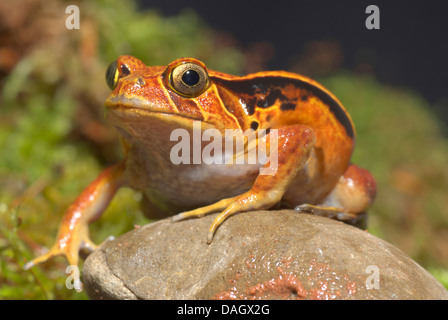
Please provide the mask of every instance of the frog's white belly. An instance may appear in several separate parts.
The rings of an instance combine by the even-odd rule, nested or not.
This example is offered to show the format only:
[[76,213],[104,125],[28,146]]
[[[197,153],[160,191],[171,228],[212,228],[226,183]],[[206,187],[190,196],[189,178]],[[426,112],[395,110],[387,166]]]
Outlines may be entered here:
[[169,206],[172,205],[177,208],[192,208],[207,205],[223,199],[241,194],[250,189],[259,173],[260,165],[243,163],[220,164],[214,163],[207,164],[202,161],[200,164],[174,164],[170,161],[161,161],[160,158],[155,161],[146,161],[149,159],[142,159],[141,152],[128,154],[128,162],[127,171],[128,179],[132,188],[143,191],[150,202],[155,203],[162,203]]

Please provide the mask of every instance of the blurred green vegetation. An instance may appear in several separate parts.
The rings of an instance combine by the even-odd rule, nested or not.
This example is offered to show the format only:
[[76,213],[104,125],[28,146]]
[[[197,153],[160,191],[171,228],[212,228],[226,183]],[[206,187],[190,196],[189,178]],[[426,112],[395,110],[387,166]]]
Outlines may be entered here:
[[[229,41],[204,25],[194,12],[186,11],[175,17],[163,17],[155,11],[138,12],[131,1],[79,1],[81,16],[81,30],[65,29],[65,8],[69,3],[58,1],[46,1],[44,6],[37,0],[22,0],[3,3],[0,10],[22,4],[20,13],[28,23],[19,28],[7,19],[1,21],[18,41],[3,39],[0,54],[8,53],[9,58],[1,61],[0,156],[0,299],[86,299],[86,294],[65,289],[65,260],[60,257],[27,271],[21,270],[25,263],[53,244],[60,220],[65,210],[88,183],[92,181],[104,167],[121,157],[116,134],[102,117],[103,103],[109,91],[104,80],[104,73],[108,64],[121,54],[134,55],[149,65],[164,65],[181,56],[192,56],[203,60],[210,68],[237,75],[243,71],[248,58]],[[370,232],[397,246],[430,271],[448,288],[448,200],[445,195],[448,188],[448,146],[438,121],[428,110],[428,103],[415,93],[382,85],[371,77],[340,72],[318,79],[346,105],[356,125],[358,136],[354,162],[370,170],[378,181],[378,198],[370,213]],[[138,208],[140,194],[124,188],[118,193],[102,218],[90,227],[92,240],[99,243],[111,234],[117,236],[140,224],[148,223]],[[38,36],[25,36],[36,31]]]

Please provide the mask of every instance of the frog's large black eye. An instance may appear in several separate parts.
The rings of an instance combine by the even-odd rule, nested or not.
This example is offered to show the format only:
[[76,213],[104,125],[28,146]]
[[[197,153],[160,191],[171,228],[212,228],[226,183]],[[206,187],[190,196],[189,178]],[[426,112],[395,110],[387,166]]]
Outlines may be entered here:
[[108,67],[106,71],[106,81],[110,89],[113,90],[116,86],[118,82],[119,76],[119,71],[117,65],[117,61],[113,61]]
[[181,95],[187,97],[194,97],[199,95],[207,89],[209,85],[209,78],[206,70],[201,66],[195,63],[187,62],[188,63],[181,64],[175,67],[172,71],[170,77],[170,84],[175,91]]
[[119,78],[130,74],[130,71],[127,65],[123,64],[122,63],[119,69],[117,61],[113,61],[108,67],[106,71],[106,81],[111,90],[112,90],[117,86]]

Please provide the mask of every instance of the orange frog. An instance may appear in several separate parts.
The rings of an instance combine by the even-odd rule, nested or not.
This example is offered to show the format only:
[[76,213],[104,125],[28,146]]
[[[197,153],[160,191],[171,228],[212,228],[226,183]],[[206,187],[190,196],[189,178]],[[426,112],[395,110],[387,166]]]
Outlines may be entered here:
[[[65,255],[71,265],[78,265],[78,253],[82,247],[93,251],[96,247],[89,238],[87,226],[100,216],[120,187],[129,186],[142,192],[145,211],[151,217],[158,218],[172,216],[174,221],[220,212],[208,231],[207,241],[210,243],[217,228],[226,218],[237,212],[274,208],[294,208],[298,211],[312,213],[352,222],[363,216],[375,197],[376,185],[370,173],[350,162],[355,140],[355,130],[350,116],[336,97],[318,83],[303,76],[282,71],[262,72],[239,77],[210,70],[200,61],[190,58],[179,59],[166,66],[147,66],[132,56],[121,56],[107,69],[106,78],[112,92],[106,101],[106,117],[121,135],[125,154],[124,160],[106,169],[88,186],[68,209],[61,223],[55,245],[45,254],[26,264],[27,269],[56,255]],[[197,162],[193,161],[195,151],[202,152],[207,145],[203,135],[198,149],[193,147],[184,164],[173,160],[173,150],[180,141],[172,138],[173,130],[180,129],[194,137],[197,128],[203,133],[210,129],[224,137],[227,129],[245,131],[251,129],[262,133],[249,145],[247,137],[243,153],[233,155],[223,148],[222,156],[227,159],[242,157],[262,142],[276,153],[276,167],[272,174],[260,174],[260,169],[269,166],[271,161],[251,163],[240,161],[227,161],[223,163]]]

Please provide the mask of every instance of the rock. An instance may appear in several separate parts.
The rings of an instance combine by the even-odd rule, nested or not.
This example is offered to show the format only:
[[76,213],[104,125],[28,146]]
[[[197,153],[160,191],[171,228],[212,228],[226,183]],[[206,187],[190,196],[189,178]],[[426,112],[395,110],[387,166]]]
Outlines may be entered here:
[[306,214],[299,214],[291,210],[247,212],[232,216],[219,227],[211,244],[206,243],[207,231],[215,215],[172,223],[168,218],[131,231],[116,239],[106,243],[88,257],[84,264],[83,273],[84,286],[90,298],[95,299],[448,299],[448,291],[419,265],[398,249],[367,232],[334,220]]

